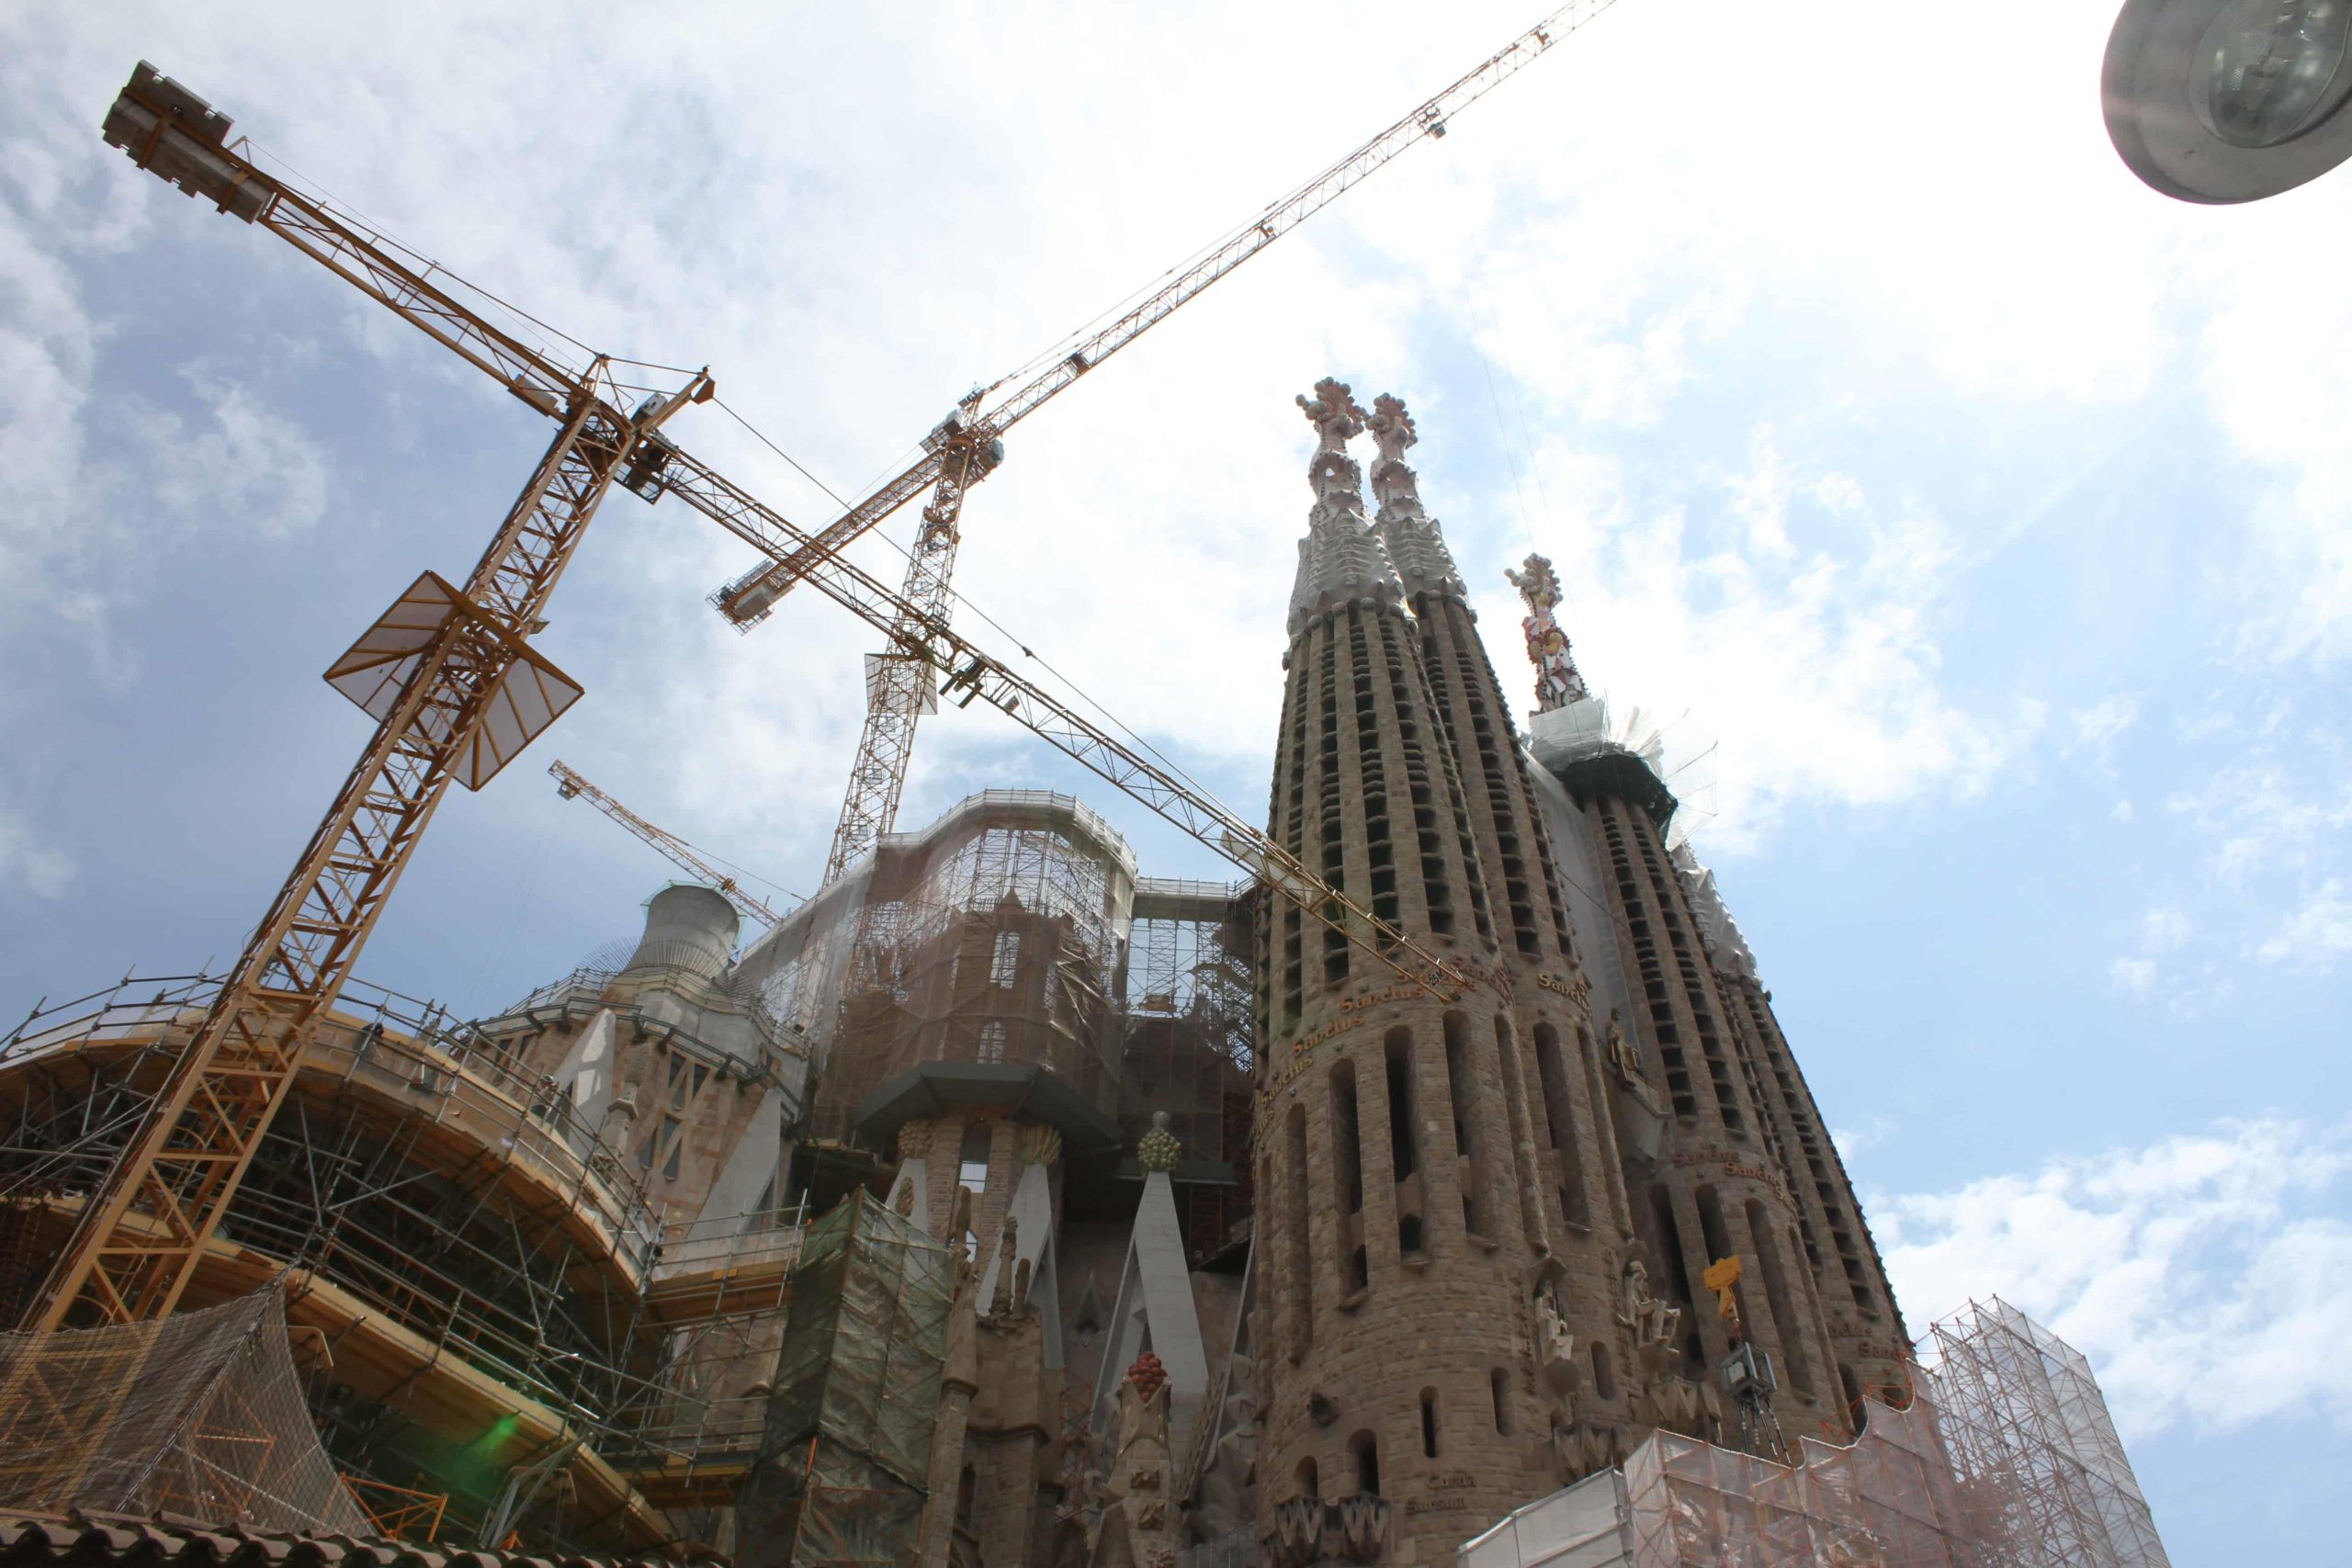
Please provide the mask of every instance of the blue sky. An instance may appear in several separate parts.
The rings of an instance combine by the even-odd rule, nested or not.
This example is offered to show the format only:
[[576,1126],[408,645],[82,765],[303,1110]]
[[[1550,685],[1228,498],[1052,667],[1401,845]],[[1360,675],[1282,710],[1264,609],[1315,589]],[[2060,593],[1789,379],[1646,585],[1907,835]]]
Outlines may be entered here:
[[[1860,1182],[1915,1331],[1973,1294],[2004,1293],[2092,1355],[2177,1562],[2337,1553],[2314,1515],[2352,1416],[2333,1285],[2352,1271],[2352,1120],[2342,1021],[2352,999],[2351,532],[2352,305],[2315,263],[2346,252],[2345,174],[2255,209],[2199,211],[2143,191],[2105,145],[2094,92],[2109,5],[1988,0],[1958,20],[1857,4],[1630,0],[1015,432],[1009,463],[971,502],[959,584],[977,605],[1249,812],[1262,799],[1309,433],[1289,399],[1325,372],[1409,400],[1424,490],[1478,592],[1498,666],[1524,681],[1502,567],[1538,547],[1560,564],[1577,653],[1594,684],[1667,720],[1679,753],[1716,747],[1694,843],[1717,872]],[[547,438],[537,418],[279,243],[170,193],[98,142],[103,107],[141,56],[209,96],[266,150],[424,253],[600,349],[715,369],[723,397],[838,490],[884,471],[968,384],[994,379],[1359,140],[1526,24],[1513,6],[949,7],[873,21],[839,7],[669,7],[583,30],[560,6],[411,7],[396,30],[311,6],[28,5],[0,15],[0,1010],[233,954],[364,737],[317,673],[420,569],[462,573]],[[748,559],[692,513],[617,496],[597,521],[539,644],[590,695],[487,793],[449,800],[368,953],[369,978],[487,1010],[628,931],[667,867],[542,776],[559,755],[654,819],[795,890],[816,880],[854,736],[862,629],[812,599],[739,638],[702,602]],[[907,818],[990,784],[1074,788],[1131,833],[1153,871],[1219,875],[1215,860],[980,709],[925,725]],[[677,434],[797,517],[831,515],[822,496],[712,408]]]

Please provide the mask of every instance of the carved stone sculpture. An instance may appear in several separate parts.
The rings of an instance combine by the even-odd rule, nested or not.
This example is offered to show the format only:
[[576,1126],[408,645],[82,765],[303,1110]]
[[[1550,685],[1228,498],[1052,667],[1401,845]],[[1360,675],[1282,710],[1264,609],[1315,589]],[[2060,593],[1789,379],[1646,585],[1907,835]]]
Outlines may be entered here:
[[1590,695],[1573,660],[1569,643],[1554,613],[1562,599],[1561,585],[1550,561],[1539,554],[1531,554],[1523,563],[1524,571],[1506,571],[1506,576],[1527,603],[1531,614],[1521,622],[1529,656],[1537,668],[1539,711],[1550,712]]
[[1164,1110],[1152,1112],[1151,1127],[1138,1140],[1136,1156],[1138,1166],[1148,1174],[1156,1171],[1173,1171],[1181,1157],[1182,1145],[1170,1128],[1170,1116]]
[[[1000,1317],[1011,1315],[1016,1307],[1015,1289],[1017,1273],[1021,1272],[1018,1261],[1018,1219],[1009,1214],[1004,1221],[1001,1238],[996,1276],[989,1308],[990,1315]],[[1018,1282],[1025,1287],[1025,1278]]]
[[1543,1382],[1555,1392],[1565,1394],[1573,1385],[1575,1375],[1575,1339],[1550,1291],[1539,1292],[1534,1300],[1537,1361]]
[[1364,413],[1355,400],[1349,386],[1327,376],[1314,385],[1312,397],[1302,393],[1295,400],[1317,430],[1319,452],[1342,452],[1346,444],[1364,429]]

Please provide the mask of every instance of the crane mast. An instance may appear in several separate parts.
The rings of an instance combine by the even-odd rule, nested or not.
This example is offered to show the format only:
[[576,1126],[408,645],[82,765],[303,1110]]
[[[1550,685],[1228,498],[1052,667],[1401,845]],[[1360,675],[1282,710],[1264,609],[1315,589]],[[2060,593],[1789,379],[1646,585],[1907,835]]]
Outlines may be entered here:
[[746,918],[763,930],[772,929],[782,918],[765,903],[741,887],[736,879],[707,861],[684,840],[645,819],[559,760],[552,762],[548,773],[558,781],[559,794],[564,798],[586,798],[594,807],[690,874],[716,888]]
[[[993,387],[974,391],[923,439],[922,456],[786,557],[758,566],[713,592],[711,602],[741,631],[760,623],[791,587],[928,487],[933,491],[913,543],[900,595],[924,621],[946,620],[963,500],[1003,458],[1003,434],[1019,422],[1285,233],[1418,141],[1443,137],[1449,119],[1611,5],[1615,0],[1571,0],[1340,161],[1295,187],[993,404],[981,407]],[[826,885],[837,879],[894,826],[917,725],[933,703],[922,674],[894,650],[868,656],[866,715],[824,875]]]

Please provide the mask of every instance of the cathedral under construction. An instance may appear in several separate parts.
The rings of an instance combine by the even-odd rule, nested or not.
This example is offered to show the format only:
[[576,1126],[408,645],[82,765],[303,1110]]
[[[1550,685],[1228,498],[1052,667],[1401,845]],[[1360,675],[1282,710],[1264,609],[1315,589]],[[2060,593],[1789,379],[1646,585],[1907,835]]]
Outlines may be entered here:
[[[1679,805],[1655,744],[1615,725],[1572,662],[1547,562],[1517,570],[1535,705],[1492,666],[1461,574],[1407,458],[1418,436],[1406,405],[1326,379],[1300,400],[1314,440],[1271,769],[1266,833],[1398,939],[1367,942],[1283,890],[1280,870],[1228,885],[1149,876],[1114,827],[1067,795],[990,789],[877,846],[792,914],[749,931],[729,888],[673,883],[649,900],[641,942],[477,1020],[356,981],[302,1048],[291,1087],[169,1317],[0,1338],[0,1551],[43,1562],[235,1556],[243,1542],[325,1541],[380,1562],[569,1558],[1035,1567],[1478,1562],[2162,1563],[2149,1515],[2082,1359],[2001,1303],[1977,1303],[1917,1338],[1894,1297],[1850,1180],[1717,885],[1673,831]],[[139,982],[34,1015],[0,1047],[0,1322],[21,1318],[222,982],[204,976]]]

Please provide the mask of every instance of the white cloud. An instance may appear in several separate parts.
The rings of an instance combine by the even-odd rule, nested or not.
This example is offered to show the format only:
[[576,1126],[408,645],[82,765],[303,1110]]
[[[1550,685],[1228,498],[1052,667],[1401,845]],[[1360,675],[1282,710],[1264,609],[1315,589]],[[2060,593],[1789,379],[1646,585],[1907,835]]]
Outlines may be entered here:
[[273,537],[311,525],[324,513],[328,486],[327,460],[319,444],[291,420],[266,407],[241,383],[192,373],[186,378],[209,418],[195,425],[168,410],[149,410],[140,431],[156,464],[155,490],[178,511]]
[[0,806],[0,890],[17,885],[39,898],[52,899],[62,897],[70,888],[76,868],[74,859],[62,849],[42,840],[19,815]]
[[2152,953],[2161,953],[2174,951],[2184,945],[2188,938],[2192,928],[2188,913],[2177,908],[2158,908],[2148,910],[2142,919],[2143,950]]
[[2199,789],[2177,792],[2167,801],[2168,810],[2186,816],[2209,836],[2211,871],[2222,882],[2234,883],[2289,856],[2298,856],[2333,831],[2352,825],[2352,785],[2335,779],[2313,792],[2286,765],[2274,758],[2258,757],[2221,769]]
[[2140,702],[2136,696],[2125,694],[2108,697],[2090,707],[2073,711],[2069,716],[2074,734],[2074,746],[2090,750],[2104,757],[2114,739],[2133,725],[2139,716]]
[[1831,1127],[1830,1136],[1840,1156],[1850,1163],[1859,1155],[1885,1144],[1898,1129],[1898,1123],[1892,1118],[1882,1113],[1875,1113],[1866,1117],[1859,1123],[1844,1127]]
[[[1713,742],[1721,748],[1712,820],[1701,830],[1712,852],[1736,852],[1756,842],[1782,808],[1804,800],[1883,805],[1940,787],[1962,794],[1980,787],[2039,722],[2028,705],[1997,721],[1964,711],[1942,691],[1938,619],[1957,544],[1935,516],[1876,502],[1851,475],[1791,456],[1770,423],[1752,431],[1747,468],[1721,478],[1740,525],[1710,531],[1675,502],[1645,507],[1615,460],[1555,451],[1544,455],[1558,483],[1576,486],[1567,504],[1587,525],[1555,545],[1579,663],[1596,686],[1668,721],[1669,758]],[[1484,625],[1508,627],[1517,619],[1510,599],[1482,593]]]
[[2157,976],[2157,966],[2153,960],[2143,958],[2117,958],[2109,967],[2109,980],[2118,988],[2137,997],[2144,997],[2150,993]]
[[2347,898],[2343,885],[2332,877],[2309,894],[2301,907],[2289,915],[2257,948],[2258,956],[2267,963],[2292,962],[2305,967],[2324,967],[2345,953],[2352,953],[2352,898]]
[[2131,822],[2135,817],[2135,809],[2132,802],[2128,798],[2119,798],[2109,813],[2114,821]]
[[2352,1431],[2352,1362],[2335,1351],[2340,1337],[2340,1284],[2352,1268],[2352,1224],[2345,1220],[2352,1165],[2352,1129],[2267,1118],[2085,1157],[2054,1159],[2031,1174],[1986,1177],[1948,1192],[1872,1199],[1870,1208],[1897,1293],[1913,1314],[1948,1312],[1967,1299],[2001,1294],[2086,1353],[2128,1439],[2183,1424],[2203,1431],[2230,1431],[2275,1416],[2312,1415]]

